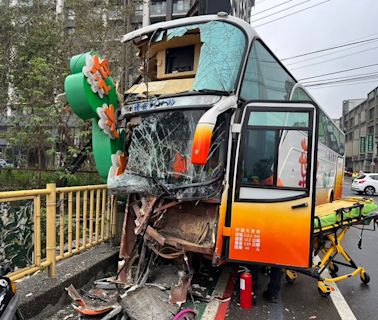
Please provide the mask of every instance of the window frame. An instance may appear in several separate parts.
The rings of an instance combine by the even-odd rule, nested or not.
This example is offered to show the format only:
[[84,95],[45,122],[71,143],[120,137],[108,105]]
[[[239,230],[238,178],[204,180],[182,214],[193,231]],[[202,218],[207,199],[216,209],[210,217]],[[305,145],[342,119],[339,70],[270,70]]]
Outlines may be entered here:
[[[261,202],[268,203],[288,201],[309,197],[310,195],[312,164],[313,135],[314,121],[314,109],[308,108],[303,108],[289,107],[285,109],[278,107],[269,107],[269,110],[265,107],[250,107],[246,106],[247,110],[246,110],[243,123],[241,125],[239,152],[236,171],[235,202]],[[247,131],[252,128],[254,130],[276,130],[276,137],[277,137],[279,130],[287,130],[306,131],[308,135],[307,168],[306,177],[306,188],[284,187],[278,187],[277,185],[278,153],[279,143],[276,143],[275,150],[275,154],[274,169],[276,173],[273,178],[273,185],[261,185],[249,183],[243,183],[241,179],[242,177],[242,163],[244,159],[245,148],[247,140]],[[255,126],[248,125],[250,114],[254,111],[264,111],[266,112],[273,111],[300,112],[309,113],[309,127],[293,127],[271,126]],[[251,199],[240,198],[240,190],[242,187],[287,191],[298,191],[304,193],[296,196],[279,198],[268,199],[250,198]]]

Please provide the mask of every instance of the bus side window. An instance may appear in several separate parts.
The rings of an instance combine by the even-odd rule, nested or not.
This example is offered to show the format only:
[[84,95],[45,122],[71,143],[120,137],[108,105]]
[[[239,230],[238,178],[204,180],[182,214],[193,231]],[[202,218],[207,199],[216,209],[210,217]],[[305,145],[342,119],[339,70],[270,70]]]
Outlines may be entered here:
[[295,80],[290,75],[272,54],[265,47],[260,41],[255,40],[249,55],[247,64],[242,84],[241,93],[241,97],[245,100],[289,100],[291,91],[295,84]]
[[245,133],[241,147],[241,174],[240,181],[243,186],[260,187],[265,186],[278,189],[282,188],[286,189],[305,190],[308,186],[308,176],[307,172],[308,160],[308,142],[309,134],[308,130],[309,120],[309,115],[307,112],[263,111],[256,110],[250,113]]
[[244,156],[242,164],[242,182],[247,183],[261,185],[273,185],[273,175],[274,165],[276,157],[275,153],[276,147],[276,135],[274,130],[262,130],[248,129],[246,137],[246,142],[243,150]]

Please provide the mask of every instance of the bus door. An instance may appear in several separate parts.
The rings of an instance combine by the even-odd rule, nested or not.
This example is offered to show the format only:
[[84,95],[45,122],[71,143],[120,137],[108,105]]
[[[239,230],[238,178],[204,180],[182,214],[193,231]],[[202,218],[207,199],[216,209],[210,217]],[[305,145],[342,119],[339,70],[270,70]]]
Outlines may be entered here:
[[234,132],[239,132],[236,152],[232,202],[229,213],[227,231],[229,238],[227,249],[227,258],[231,261],[247,262],[303,268],[311,267],[313,214],[315,202],[315,175],[316,165],[314,165],[315,153],[315,121],[316,110],[315,106],[309,103],[280,103],[254,102],[246,105],[242,115],[241,126],[234,126]]
[[343,183],[344,177],[344,157],[340,157],[340,155],[337,159],[336,169],[335,186],[334,200],[338,200],[342,198]]

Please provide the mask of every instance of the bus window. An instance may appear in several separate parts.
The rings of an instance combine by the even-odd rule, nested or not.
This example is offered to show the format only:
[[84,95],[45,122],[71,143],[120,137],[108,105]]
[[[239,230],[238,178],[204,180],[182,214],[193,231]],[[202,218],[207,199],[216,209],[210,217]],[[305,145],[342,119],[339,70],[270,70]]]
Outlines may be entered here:
[[295,190],[304,192],[308,187],[308,182],[309,176],[307,171],[309,159],[308,156],[308,145],[310,116],[308,112],[263,111],[253,110],[249,115],[244,141],[241,147],[241,185],[245,187],[268,187],[276,189]]
[[289,100],[291,91],[296,82],[282,66],[262,44],[260,41],[254,41],[248,60],[241,91],[241,98],[248,100]]
[[273,185],[273,168],[276,156],[275,153],[276,147],[276,134],[274,130],[248,130],[246,138],[246,143],[244,151],[244,157],[242,165],[242,182],[261,185]]
[[296,87],[294,90],[291,100],[294,101],[313,101],[310,96],[306,93],[304,89],[300,87]]
[[309,116],[307,112],[290,112],[278,111],[276,112],[254,111],[252,116],[249,118],[248,125],[269,126],[295,127],[308,127]]

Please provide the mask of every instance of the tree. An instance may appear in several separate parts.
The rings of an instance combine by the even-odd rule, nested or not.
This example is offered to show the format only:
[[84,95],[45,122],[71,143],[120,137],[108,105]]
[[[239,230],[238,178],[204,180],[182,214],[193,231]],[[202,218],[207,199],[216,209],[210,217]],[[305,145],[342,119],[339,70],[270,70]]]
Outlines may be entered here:
[[[65,156],[60,162],[66,163],[85,146],[90,138],[90,124],[78,120],[66,105],[55,101],[57,95],[64,92],[64,80],[69,72],[69,60],[73,55],[89,51],[96,51],[108,57],[114,79],[125,79],[121,85],[124,89],[126,77],[122,75],[127,69],[125,58],[126,50],[120,42],[121,35],[129,31],[130,15],[133,11],[130,0],[110,1],[65,0],[64,15],[56,15],[55,0],[34,0],[31,5],[6,8],[11,14],[10,22],[4,17],[0,18],[3,23],[0,28],[6,32],[1,32],[1,37],[9,42],[0,50],[0,68],[4,86],[11,86],[14,93],[10,97],[7,88],[0,88],[5,98],[0,101],[8,100],[12,111],[11,123],[12,127],[9,131],[9,139],[12,144],[27,150],[29,157],[29,164],[35,164],[41,169],[46,167],[48,155],[55,155],[56,151]],[[12,63],[5,63],[8,52],[13,52]]]

